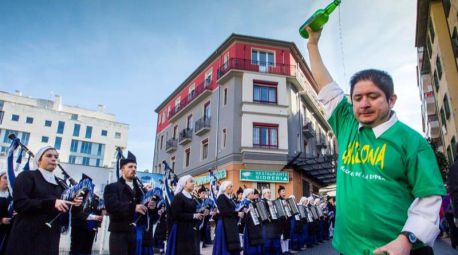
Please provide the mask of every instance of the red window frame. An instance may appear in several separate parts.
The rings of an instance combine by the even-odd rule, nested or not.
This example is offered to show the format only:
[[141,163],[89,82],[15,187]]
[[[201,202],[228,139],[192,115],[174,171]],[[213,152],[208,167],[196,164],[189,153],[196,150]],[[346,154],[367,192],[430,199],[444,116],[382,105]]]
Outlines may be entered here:
[[[255,144],[253,140],[253,147],[263,148],[272,149],[278,149],[279,139],[279,126],[278,124],[266,123],[260,123],[256,122],[254,123],[253,124],[253,131],[255,127],[256,128],[267,128],[268,130],[268,135],[267,144],[263,144],[259,143],[260,144]],[[271,129],[275,129],[277,134],[277,143],[276,145],[272,144],[271,143]],[[261,140],[262,132],[259,132],[259,142],[261,142]]]
[[[253,102],[257,103],[268,104],[278,104],[278,83],[276,82],[260,80],[253,80]],[[275,100],[274,102],[270,101],[256,100],[255,97],[255,87],[264,87],[275,88]],[[259,95],[259,98],[261,98],[261,95]]]
[[203,115],[203,119],[205,120],[211,117],[211,112],[209,114],[209,116],[207,116],[207,107],[209,111],[210,111],[212,110],[208,107],[210,107],[210,101],[209,101],[204,104]]

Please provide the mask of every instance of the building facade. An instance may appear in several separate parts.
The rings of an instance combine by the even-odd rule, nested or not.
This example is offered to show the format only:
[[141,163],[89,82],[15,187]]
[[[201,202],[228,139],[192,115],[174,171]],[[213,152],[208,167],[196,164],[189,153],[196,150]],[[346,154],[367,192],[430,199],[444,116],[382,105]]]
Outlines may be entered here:
[[0,169],[6,169],[6,154],[11,141],[8,137],[12,132],[26,145],[34,152],[45,145],[52,145],[60,152],[60,162],[98,167],[112,167],[115,159],[115,147],[126,148],[128,135],[128,125],[117,122],[113,114],[106,113],[103,106],[99,105],[97,110],[91,110],[73,106],[63,105],[61,96],[55,96],[55,100],[38,99],[22,96],[20,92],[13,94],[0,91]]
[[444,153],[450,165],[454,160],[457,154],[455,149],[457,136],[458,120],[458,36],[457,28],[458,26],[458,0],[426,0],[417,2],[416,43],[418,59],[417,71],[418,75],[418,86],[422,103],[422,108],[423,130],[428,138],[435,142],[438,146],[438,150]]
[[315,85],[310,71],[294,43],[276,40],[232,34],[156,109],[158,118],[153,169],[157,172],[163,171],[162,161],[166,160],[178,175],[190,174],[196,177],[199,185],[208,182],[208,169],[215,169],[219,179],[227,179],[233,181],[235,187],[270,188],[275,195],[279,185],[285,186],[288,194],[293,194],[297,197],[317,193],[319,188],[335,182],[335,145],[333,135],[326,121],[321,107],[316,98]]

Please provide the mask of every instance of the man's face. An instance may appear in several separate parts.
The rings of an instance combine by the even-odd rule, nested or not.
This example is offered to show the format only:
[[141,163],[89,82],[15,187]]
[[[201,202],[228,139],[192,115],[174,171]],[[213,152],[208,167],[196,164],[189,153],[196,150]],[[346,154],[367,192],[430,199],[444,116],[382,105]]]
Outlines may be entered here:
[[361,80],[355,84],[352,97],[353,111],[356,118],[361,124],[373,127],[377,126],[382,123],[388,120],[389,114],[396,101],[396,96],[394,95],[387,101],[385,93],[379,88],[370,80]]
[[199,198],[202,199],[206,198],[206,193],[207,192],[203,191],[199,193]]
[[266,199],[270,200],[271,198],[271,191],[268,191],[264,193],[263,197]]
[[136,174],[137,164],[135,163],[127,163],[122,167],[122,171],[123,177],[127,180],[133,180]]

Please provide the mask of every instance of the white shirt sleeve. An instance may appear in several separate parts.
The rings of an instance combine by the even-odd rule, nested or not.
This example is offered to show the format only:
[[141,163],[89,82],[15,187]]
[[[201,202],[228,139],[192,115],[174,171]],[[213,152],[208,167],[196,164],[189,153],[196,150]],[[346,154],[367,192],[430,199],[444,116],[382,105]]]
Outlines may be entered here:
[[92,220],[96,220],[96,217],[98,217],[94,214],[89,214],[86,220],[89,220],[87,221]]
[[411,232],[421,241],[431,247],[433,247],[436,238],[440,232],[439,227],[439,213],[442,202],[442,198],[439,196],[427,196],[429,197],[416,198],[413,202],[409,208],[408,213],[408,218],[402,230],[402,231],[406,231]]
[[333,81],[320,90],[319,94],[318,95],[318,101],[322,103],[324,106],[327,120],[328,119],[330,118],[333,112],[339,103],[340,103],[344,96],[344,91],[339,87],[337,83]]

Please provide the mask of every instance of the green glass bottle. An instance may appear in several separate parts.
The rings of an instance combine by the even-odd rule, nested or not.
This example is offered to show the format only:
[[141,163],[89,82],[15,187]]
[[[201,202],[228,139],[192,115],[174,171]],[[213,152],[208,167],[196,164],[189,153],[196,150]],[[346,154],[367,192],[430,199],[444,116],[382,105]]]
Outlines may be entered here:
[[315,12],[299,29],[299,32],[303,38],[308,39],[309,35],[305,28],[308,26],[314,31],[318,31],[321,30],[325,23],[327,23],[329,16],[336,8],[339,4],[340,4],[341,0],[334,0],[333,2],[328,5],[325,9],[320,9]]

